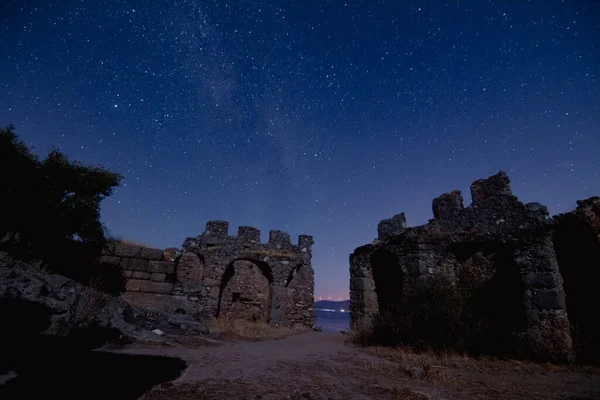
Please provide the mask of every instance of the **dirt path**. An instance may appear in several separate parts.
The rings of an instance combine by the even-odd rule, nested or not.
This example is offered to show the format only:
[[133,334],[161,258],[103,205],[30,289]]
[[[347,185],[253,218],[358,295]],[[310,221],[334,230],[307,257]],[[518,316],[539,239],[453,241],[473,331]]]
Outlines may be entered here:
[[173,399],[228,399],[232,398],[291,399],[460,399],[470,398],[565,399],[600,399],[600,380],[598,375],[555,368],[551,370],[528,366],[528,369],[509,370],[495,369],[484,371],[479,368],[445,367],[435,371],[416,365],[399,364],[367,353],[345,344],[346,336],[338,333],[307,332],[282,339],[256,342],[240,341],[192,349],[181,347],[135,347],[119,350],[120,353],[169,356],[184,359],[189,365],[178,380],[153,389],[142,398],[148,400],[168,398]]

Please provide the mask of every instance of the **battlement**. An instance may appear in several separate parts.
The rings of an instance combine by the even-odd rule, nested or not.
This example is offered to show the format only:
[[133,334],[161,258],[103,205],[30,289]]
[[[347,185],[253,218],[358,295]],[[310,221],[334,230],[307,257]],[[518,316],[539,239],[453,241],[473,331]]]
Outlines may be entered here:
[[314,243],[313,236],[309,235],[299,235],[298,240],[298,246],[301,247],[302,251],[305,251],[302,249],[306,248],[309,252]]
[[[204,233],[200,237],[202,245],[216,245],[224,242],[229,239],[236,239],[244,242],[257,243],[261,243],[260,237],[261,231],[255,227],[249,226],[239,226],[237,236],[230,236],[228,232],[229,230],[229,224],[227,221],[213,220],[207,222]],[[291,238],[289,233],[278,230],[271,230],[269,233],[269,239],[268,244],[286,244],[291,245]],[[314,242],[312,236],[308,235],[299,235],[298,238],[297,246],[309,249]]]
[[[493,229],[500,227],[505,230],[505,220],[497,216],[499,209],[512,209],[516,212],[511,219],[520,218],[530,218],[544,220],[548,219],[548,211],[545,206],[538,203],[522,204],[512,193],[509,178],[504,170],[487,178],[480,179],[473,182],[470,187],[472,199],[472,204],[465,208],[462,192],[458,190],[444,193],[432,201],[433,218],[429,222],[447,230],[457,229],[458,226],[463,226],[466,230],[478,225],[486,225],[490,221],[494,222]],[[407,229],[405,213],[400,213],[390,218],[381,220],[378,225],[378,236],[376,242],[388,240],[395,236],[402,235]]]
[[250,242],[260,242],[260,233],[261,233],[259,229],[249,226],[240,226],[238,229],[238,235],[237,235],[239,240]]
[[[434,218],[423,225],[407,228],[403,212],[378,224],[379,239],[355,249],[350,256],[350,316],[352,329],[368,328],[384,314],[407,322],[406,338],[420,336],[424,330],[411,329],[412,310],[423,302],[423,297],[413,295],[424,288],[434,295],[442,281],[444,294],[452,293],[470,300],[473,292],[496,306],[483,310],[477,302],[463,301],[460,305],[466,316],[478,315],[484,317],[491,336],[482,341],[505,340],[487,348],[494,354],[501,346],[508,351],[524,352],[541,359],[570,361],[573,353],[570,322],[567,316],[567,298],[559,265],[567,255],[575,257],[567,268],[579,268],[584,278],[592,263],[582,263],[581,253],[592,254],[591,246],[600,243],[600,198],[578,203],[578,210],[550,219],[548,209],[540,203],[523,203],[512,193],[508,176],[502,171],[471,183],[472,204],[464,207],[462,193],[457,190],[442,194],[431,202]],[[458,320],[468,329],[469,318],[451,321],[450,330]],[[571,290],[581,292],[591,292],[574,283]],[[521,334],[519,344],[508,338]],[[476,291],[466,293],[462,289],[463,285]],[[596,307],[586,298],[590,310],[595,311]],[[581,244],[584,240],[591,247],[586,251]],[[512,325],[516,318],[521,318],[522,324]],[[508,335],[499,337],[495,333],[500,331]],[[558,242],[563,248],[555,251]],[[482,331],[472,330],[479,336]]]
[[463,201],[463,197],[461,191],[456,190],[449,193],[445,193],[438,197],[433,200],[432,205],[434,219],[442,220],[451,218],[464,209]]
[[381,220],[378,225],[378,240],[385,240],[393,236],[401,234],[407,227],[405,214],[403,212],[392,217],[392,218]]
[[483,202],[489,199],[507,195],[512,195],[512,191],[510,187],[510,181],[505,171],[500,171],[496,174],[486,179],[480,179],[472,183],[470,187],[471,192],[472,202],[476,204]]

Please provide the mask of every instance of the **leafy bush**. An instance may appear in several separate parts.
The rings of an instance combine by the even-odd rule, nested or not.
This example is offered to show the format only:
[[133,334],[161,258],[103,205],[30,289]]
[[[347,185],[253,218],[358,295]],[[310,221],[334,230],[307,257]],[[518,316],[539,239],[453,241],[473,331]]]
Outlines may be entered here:
[[13,126],[9,126],[0,130],[0,197],[4,206],[0,209],[0,237],[2,248],[22,258],[34,258],[43,260],[49,264],[52,269],[62,269],[68,271],[57,271],[63,273],[85,265],[91,265],[99,254],[106,242],[105,229],[100,221],[100,203],[102,199],[112,194],[113,190],[121,181],[121,175],[110,172],[100,166],[85,166],[78,162],[70,162],[66,156],[56,149],[51,151],[44,159],[38,159],[23,142],[18,139]]

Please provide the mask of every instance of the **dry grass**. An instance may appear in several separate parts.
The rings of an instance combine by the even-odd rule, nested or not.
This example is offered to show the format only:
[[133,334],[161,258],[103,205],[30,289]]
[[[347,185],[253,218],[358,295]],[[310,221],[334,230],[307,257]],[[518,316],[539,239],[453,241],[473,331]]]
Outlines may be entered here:
[[363,347],[371,344],[371,340],[373,333],[373,328],[371,324],[364,324],[359,327],[355,327],[351,329],[348,338],[349,342],[355,345]]
[[596,375],[600,375],[600,368],[580,365],[560,365],[549,363],[536,363],[528,361],[512,360],[507,360],[489,357],[482,357],[476,358],[451,352],[437,354],[430,351],[418,352],[406,347],[394,347],[373,346],[363,348],[364,352],[395,362],[406,370],[416,367],[422,367],[426,373],[430,370],[459,369],[464,371],[495,374],[509,373],[542,374],[551,372],[570,371]]
[[132,246],[134,246],[146,248],[152,248],[152,247],[142,242],[140,242],[128,239],[124,239],[116,237],[113,237],[109,238],[109,242],[119,243],[123,245]]
[[[96,315],[103,309],[106,304],[107,298],[105,294],[91,286],[82,286],[76,293],[75,297],[68,311],[67,323],[62,328],[59,334],[64,335],[68,335],[79,328],[84,326],[93,320]],[[95,282],[91,282],[91,285],[95,285],[100,283]]]
[[484,373],[499,373],[516,372],[528,374],[538,374],[563,371],[575,372],[600,376],[600,367],[579,364],[573,365],[547,363],[538,363],[529,361],[510,359],[503,359],[485,356],[476,358],[450,351],[443,352],[423,351],[417,351],[409,347],[401,346],[393,347],[376,345],[372,342],[373,328],[366,324],[363,328],[351,330],[348,340],[349,344],[362,348],[368,353],[395,362],[403,369],[407,371],[420,366],[426,372],[452,368],[471,372]]
[[263,322],[255,322],[244,319],[229,318],[223,315],[222,317],[212,320],[213,327],[219,330],[222,335],[229,338],[236,339],[256,341],[257,340],[283,338],[299,331],[286,327],[279,327]]

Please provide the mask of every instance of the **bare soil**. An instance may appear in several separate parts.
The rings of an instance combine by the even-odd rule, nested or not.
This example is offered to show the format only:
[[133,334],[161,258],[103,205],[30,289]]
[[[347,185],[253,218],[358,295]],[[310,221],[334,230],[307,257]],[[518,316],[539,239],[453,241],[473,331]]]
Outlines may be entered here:
[[226,341],[221,344],[190,348],[182,346],[157,347],[135,345],[115,351],[119,353],[176,357],[186,360],[188,367],[178,379],[155,387],[142,396],[144,400],[167,399],[410,399],[558,399],[584,400],[600,399],[600,373],[596,368],[566,367],[497,360],[476,360],[458,357],[442,359],[381,348],[358,348],[347,344],[347,336],[337,333],[307,332],[281,338],[261,341]]

